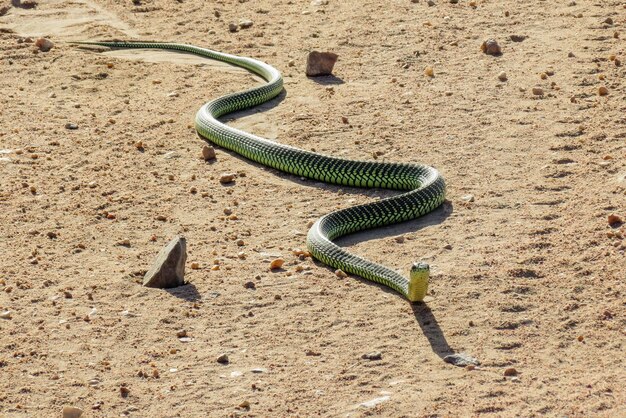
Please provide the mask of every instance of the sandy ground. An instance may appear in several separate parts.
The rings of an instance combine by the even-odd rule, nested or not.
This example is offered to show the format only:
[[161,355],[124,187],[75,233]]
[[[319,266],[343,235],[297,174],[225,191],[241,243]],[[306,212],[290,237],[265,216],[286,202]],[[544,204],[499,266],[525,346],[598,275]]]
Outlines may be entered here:
[[[626,270],[626,227],[607,223],[610,213],[626,217],[626,109],[625,66],[626,8],[621,0],[478,1],[474,8],[467,2],[391,0],[336,1],[316,7],[307,1],[180,1],[43,0],[33,9],[9,7],[0,18],[0,311],[10,311],[9,318],[0,320],[0,417],[58,417],[66,404],[83,409],[86,417],[327,416],[451,417],[456,416],[625,416]],[[208,164],[199,157],[203,143],[191,127],[196,109],[206,100],[260,82],[244,71],[174,53],[84,50],[67,44],[67,40],[114,38],[185,42],[264,60],[284,72],[285,94],[265,106],[228,117],[232,125],[295,146],[351,158],[425,162],[439,168],[448,182],[448,203],[426,218],[342,239],[353,251],[406,273],[412,260],[426,260],[434,268],[429,302],[412,306],[395,293],[357,278],[339,279],[324,265],[294,256],[291,250],[304,247],[308,222],[332,210],[386,196],[393,192],[334,187],[281,174],[219,149],[216,162]],[[143,288],[138,282],[161,247],[179,233],[188,238],[187,286],[168,291]],[[305,55],[314,48],[339,53],[333,77],[309,79],[304,75]],[[445,364],[443,356],[464,351],[481,361],[474,371]],[[25,37],[46,36],[56,44],[51,51],[40,53]],[[480,44],[495,37],[504,52],[499,58],[481,53]],[[227,23],[251,18],[254,26],[230,34]],[[233,187],[224,187],[217,181],[222,172],[240,173]],[[279,255],[287,260],[283,270],[270,272],[268,262]],[[382,360],[363,360],[362,354],[381,351]],[[224,352],[231,360],[226,366],[215,361]],[[423,75],[427,65],[435,69],[433,78]],[[183,329],[190,338],[185,343],[176,336]],[[517,376],[504,376],[506,368],[515,368]],[[230,207],[236,220],[223,214]],[[243,288],[251,280],[257,290]]]

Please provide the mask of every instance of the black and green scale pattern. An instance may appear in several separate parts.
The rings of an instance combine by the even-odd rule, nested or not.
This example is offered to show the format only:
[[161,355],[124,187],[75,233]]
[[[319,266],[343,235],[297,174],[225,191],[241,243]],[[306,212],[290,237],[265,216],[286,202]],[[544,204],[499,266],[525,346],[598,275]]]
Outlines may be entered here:
[[[336,268],[385,285],[399,292],[412,301],[423,299],[428,283],[428,265],[421,263],[413,265],[410,280],[388,268],[352,254],[331,242],[335,238],[358,231],[414,219],[430,212],[442,204],[445,199],[445,182],[436,169],[428,166],[416,164],[355,161],[318,154],[274,142],[228,126],[217,120],[222,115],[261,104],[277,96],[283,89],[282,77],[278,70],[262,62],[253,59],[226,54],[186,44],[114,41],[110,42],[76,42],[115,48],[152,48],[182,51],[225,62],[244,68],[264,78],[268,84],[217,98],[203,105],[197,113],[195,123],[198,133],[215,144],[231,150],[249,159],[285,172],[329,183],[351,186],[383,188],[409,191],[403,194],[378,201],[333,212],[322,217],[311,228],[307,237],[307,245],[312,255],[319,260]],[[414,275],[423,281],[415,286],[419,292],[410,289]]]

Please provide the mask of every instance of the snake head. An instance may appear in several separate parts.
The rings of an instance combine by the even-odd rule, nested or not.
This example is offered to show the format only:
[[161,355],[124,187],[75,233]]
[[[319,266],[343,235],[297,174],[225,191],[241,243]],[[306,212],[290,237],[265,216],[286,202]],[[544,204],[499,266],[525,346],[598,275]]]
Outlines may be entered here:
[[429,264],[422,262],[417,262],[412,265],[410,272],[410,277],[407,295],[407,298],[412,302],[419,302],[423,301],[428,289],[430,270]]

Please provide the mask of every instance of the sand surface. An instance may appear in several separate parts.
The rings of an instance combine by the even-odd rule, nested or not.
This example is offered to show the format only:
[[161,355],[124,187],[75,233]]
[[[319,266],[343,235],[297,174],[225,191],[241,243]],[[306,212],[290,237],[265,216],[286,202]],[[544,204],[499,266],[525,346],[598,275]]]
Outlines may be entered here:
[[[68,404],[85,410],[84,417],[288,417],[625,416],[626,272],[626,227],[607,223],[611,213],[626,218],[626,66],[626,13],[624,2],[612,0],[540,1],[437,1],[338,1],[316,6],[307,1],[203,1],[199,0],[83,1],[40,1],[36,8],[7,7],[0,19],[0,313],[10,311],[0,322],[0,417],[54,417]],[[291,254],[304,246],[308,223],[333,210],[394,194],[389,191],[337,187],[278,173],[219,148],[213,164],[200,159],[203,142],[192,129],[194,112],[209,99],[261,82],[243,70],[175,53],[76,48],[68,40],[113,38],[185,42],[264,60],[283,72],[286,91],[272,103],[226,118],[233,126],[304,149],[350,158],[429,163],[440,170],[448,183],[448,202],[422,219],[341,239],[352,251],[405,273],[416,259],[431,263],[433,275],[427,303],[412,306],[392,291],[351,276],[342,280],[323,264]],[[179,233],[188,238],[187,286],[167,291],[143,288],[139,282],[160,248]],[[339,54],[333,77],[310,79],[304,75],[306,54],[315,48]],[[443,356],[465,351],[482,363],[472,370],[443,363]],[[502,56],[484,55],[479,46],[491,37],[502,47]],[[25,37],[47,36],[56,46],[42,53]],[[230,34],[228,23],[250,18],[254,26]],[[238,173],[235,184],[225,188],[218,179],[225,172]],[[277,256],[286,260],[283,270],[271,272],[267,266]],[[362,360],[363,353],[381,352],[381,360]],[[225,352],[231,361],[226,366],[216,361]],[[435,77],[423,75],[430,65]],[[518,375],[504,376],[513,367]]]

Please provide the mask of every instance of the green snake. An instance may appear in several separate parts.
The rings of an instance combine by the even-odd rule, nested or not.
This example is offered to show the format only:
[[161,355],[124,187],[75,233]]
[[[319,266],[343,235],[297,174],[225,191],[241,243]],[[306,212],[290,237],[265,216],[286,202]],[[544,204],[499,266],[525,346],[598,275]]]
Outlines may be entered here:
[[325,182],[349,186],[382,188],[408,191],[399,195],[329,213],[316,221],[309,230],[307,237],[307,246],[311,255],[326,264],[335,268],[390,287],[406,297],[411,302],[422,301],[427,293],[430,271],[429,264],[419,262],[412,265],[408,279],[387,267],[364,259],[349,252],[333,243],[334,239],[358,231],[406,221],[422,216],[432,211],[444,202],[446,185],[443,178],[435,168],[420,164],[349,160],[306,151],[268,140],[228,126],[217,120],[220,116],[264,103],[279,95],[283,89],[283,80],[279,71],[266,63],[254,59],[222,53],[186,44],[170,43],[113,41],[109,42],[87,42],[74,43],[117,48],[152,48],[181,51],[224,62],[247,69],[266,80],[266,84],[217,98],[203,105],[196,114],[195,127],[198,133],[206,139],[258,163],[289,173]]

